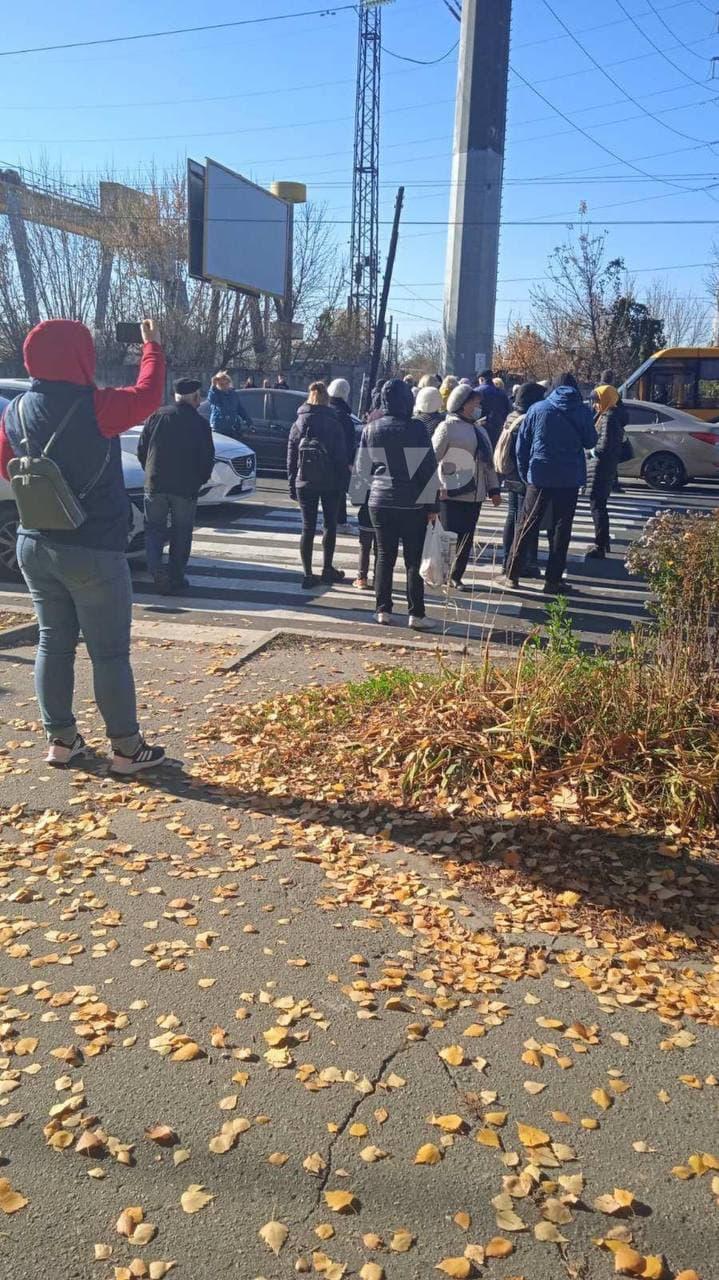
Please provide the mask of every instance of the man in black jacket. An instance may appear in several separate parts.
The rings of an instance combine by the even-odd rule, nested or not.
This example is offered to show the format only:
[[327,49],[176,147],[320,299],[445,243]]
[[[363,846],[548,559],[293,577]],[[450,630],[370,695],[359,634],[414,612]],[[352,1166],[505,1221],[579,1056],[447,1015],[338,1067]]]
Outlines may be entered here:
[[[190,555],[197,498],[200,490],[210,477],[214,463],[214,450],[210,425],[198,412],[201,396],[201,383],[195,379],[181,378],[174,382],[174,403],[163,407],[146,421],[138,446],[138,458],[145,471],[145,528],[147,563],[156,585],[163,594],[178,594],[190,586],[184,574]],[[163,567],[163,550],[170,522],[168,568]]]

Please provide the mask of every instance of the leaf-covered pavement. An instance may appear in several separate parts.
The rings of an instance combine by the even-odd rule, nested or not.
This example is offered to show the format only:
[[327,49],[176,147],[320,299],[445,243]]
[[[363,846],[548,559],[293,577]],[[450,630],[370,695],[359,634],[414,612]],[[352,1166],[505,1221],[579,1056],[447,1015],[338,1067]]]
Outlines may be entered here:
[[[438,1275],[597,1280],[615,1274],[712,1279],[719,1271],[715,1228],[718,1206],[716,892],[706,866],[640,851],[629,843],[621,911],[622,837],[520,824],[510,816],[476,823],[472,834],[425,821],[421,830],[397,810],[370,811],[345,792],[310,801],[274,783],[255,795],[239,769],[230,795],[226,742],[213,749],[202,741],[207,723],[229,723],[238,697],[270,693],[289,680],[287,655],[271,655],[238,679],[207,675],[208,661],[146,647],[139,659],[143,698],[165,712],[187,767],[131,787],[108,780],[101,766],[51,777],[38,767],[27,669],[13,668],[18,703],[5,717],[6,760],[0,852],[0,1271],[9,1280],[44,1274],[60,1280],[141,1276],[277,1278],[297,1275],[397,1280]],[[298,654],[292,658],[297,680],[356,674],[356,654]]]

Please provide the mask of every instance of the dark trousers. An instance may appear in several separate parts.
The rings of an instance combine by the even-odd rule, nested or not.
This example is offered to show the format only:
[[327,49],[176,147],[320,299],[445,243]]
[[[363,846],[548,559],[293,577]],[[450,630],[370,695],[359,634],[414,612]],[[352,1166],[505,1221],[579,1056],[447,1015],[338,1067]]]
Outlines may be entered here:
[[578,488],[538,488],[529,484],[526,491],[522,519],[513,544],[506,570],[508,578],[519,578],[527,551],[543,526],[545,518],[549,512],[548,531],[550,552],[545,575],[548,585],[555,586],[560,583],[566,568],[567,557],[578,496]]
[[361,579],[367,579],[369,575],[370,561],[372,551],[374,551],[375,567],[376,572],[377,546],[376,537],[374,531],[360,528],[359,533],[359,553],[358,576]]
[[377,539],[377,559],[375,585],[377,611],[391,613],[393,608],[392,591],[393,574],[401,540],[407,579],[407,596],[409,615],[419,618],[425,617],[424,583],[419,571],[427,525],[426,511],[422,508],[370,508],[370,515]]
[[324,524],[324,532],[322,541],[323,551],[323,573],[331,569],[336,545],[337,525],[337,518],[339,495],[338,491],[317,493],[306,489],[298,489],[298,498],[303,526],[300,541],[300,552],[303,569],[306,576],[310,576],[312,572],[312,553],[317,524],[318,509],[321,502]]
[[169,522],[169,576],[171,584],[177,586],[182,585],[191,550],[196,506],[196,500],[176,495],[155,494],[145,496],[144,505],[146,556],[149,571],[155,578],[162,571],[163,547],[167,539]]
[[[521,522],[524,507],[525,493],[513,490],[506,490],[507,512],[503,535],[503,566],[506,571],[517,530]],[[538,556],[539,528],[534,531],[532,540],[527,544],[521,569],[521,573],[526,574],[536,572],[538,567]]]
[[339,525],[343,525],[347,523],[348,516],[347,509],[347,495],[343,490],[339,495],[338,505],[337,522]]
[[590,492],[590,507],[595,529],[595,544],[597,548],[606,552],[610,550],[610,523],[607,503],[617,478],[617,470],[615,465],[607,468],[598,463]]
[[473,547],[475,532],[481,508],[479,503],[448,499],[441,500],[439,509],[441,526],[448,532],[452,532],[458,534],[455,558],[451,573],[452,582],[461,582],[467,567]]

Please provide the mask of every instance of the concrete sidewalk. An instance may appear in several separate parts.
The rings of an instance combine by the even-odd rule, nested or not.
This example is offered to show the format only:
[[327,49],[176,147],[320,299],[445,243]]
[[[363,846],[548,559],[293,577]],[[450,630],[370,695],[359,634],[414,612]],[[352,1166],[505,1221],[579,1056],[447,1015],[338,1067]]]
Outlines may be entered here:
[[[685,1178],[671,1173],[697,1152],[717,1156],[716,1029],[667,1022],[627,1004],[613,1009],[567,978],[555,951],[578,940],[503,939],[490,900],[464,900],[437,862],[407,837],[390,841],[369,813],[359,834],[344,825],[341,795],[333,812],[279,796],[229,795],[212,787],[213,759],[194,736],[233,707],[306,685],[363,679],[371,670],[401,661],[434,672],[437,658],[408,646],[404,653],[298,640],[266,650],[227,675],[236,646],[181,643],[138,639],[134,657],[143,726],[177,761],[139,782],[109,779],[86,660],[79,660],[77,706],[82,730],[97,751],[79,770],[53,771],[42,765],[29,648],[0,652],[0,1176],[28,1203],[6,1216],[10,1193],[0,1181],[0,1274],[4,1280],[107,1280],[162,1273],[162,1260],[189,1280],[362,1276],[362,1280],[426,1280],[443,1260],[469,1256],[451,1272],[520,1280],[600,1280],[614,1274],[612,1254],[592,1242],[618,1232],[643,1254],[667,1254],[669,1277],[690,1266],[705,1280],[719,1275],[711,1170]],[[486,946],[487,963],[476,995],[452,991],[433,938],[436,920],[441,942]],[[130,1240],[115,1227],[127,1207],[139,1207],[152,1228]],[[632,1207],[603,1213],[593,1203],[618,1188],[632,1190]],[[539,1240],[549,1204],[565,1244]],[[155,1124],[173,1131],[159,1142],[144,1133]],[[273,1220],[267,1236],[281,1245],[277,1256],[258,1233]]]

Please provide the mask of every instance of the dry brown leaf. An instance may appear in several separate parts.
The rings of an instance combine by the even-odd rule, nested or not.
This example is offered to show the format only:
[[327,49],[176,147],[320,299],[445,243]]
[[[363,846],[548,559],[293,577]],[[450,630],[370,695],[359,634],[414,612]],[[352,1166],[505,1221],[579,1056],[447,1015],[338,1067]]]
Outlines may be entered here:
[[94,1257],[96,1261],[103,1261],[109,1259],[112,1254],[112,1246],[102,1243],[96,1243],[94,1246]]
[[192,1040],[182,1044],[169,1055],[173,1061],[191,1061],[204,1056],[203,1051],[197,1043]]
[[89,1156],[94,1155],[105,1149],[106,1145],[105,1139],[97,1131],[91,1130],[86,1130],[78,1139],[75,1147],[76,1153],[85,1154]]
[[603,1088],[599,1088],[592,1091],[592,1100],[603,1110],[608,1110],[613,1104],[613,1098]]
[[465,1127],[465,1123],[461,1116],[454,1114],[446,1114],[444,1115],[432,1115],[429,1120],[430,1124],[439,1128],[444,1132],[449,1133],[455,1133],[459,1132]]
[[149,1280],[164,1280],[164,1278],[176,1265],[175,1260],[155,1260],[149,1263],[148,1272]]
[[373,1145],[369,1145],[360,1151],[360,1158],[366,1163],[374,1163],[387,1158],[388,1153]]
[[513,1242],[502,1237],[498,1236],[491,1239],[485,1247],[485,1254],[487,1258],[503,1258],[512,1254],[515,1247]]
[[173,1153],[173,1163],[176,1167],[190,1159],[191,1153],[188,1149],[177,1148]]
[[594,1200],[594,1207],[599,1211],[608,1215],[615,1215],[633,1207],[635,1198],[631,1191],[616,1188],[612,1194],[601,1195]]
[[693,1268],[688,1270],[684,1270],[676,1275],[675,1280],[701,1280],[699,1274]]
[[668,1274],[665,1260],[662,1255],[647,1255],[644,1259],[644,1267],[642,1273],[643,1280],[665,1280]]
[[144,1220],[144,1212],[140,1206],[131,1206],[124,1209],[120,1214],[116,1223],[116,1229],[117,1233],[130,1238],[133,1234],[136,1228]]
[[215,1198],[213,1193],[206,1192],[202,1184],[191,1184],[182,1195],[180,1199],[181,1206],[185,1213],[190,1214],[194,1214],[203,1208]]
[[135,1229],[130,1238],[131,1243],[142,1246],[150,1243],[157,1233],[157,1229],[154,1223],[142,1222]]
[[428,1143],[421,1146],[418,1150],[414,1159],[414,1163],[420,1165],[437,1165],[442,1159],[442,1153],[436,1145]]
[[439,1050],[439,1055],[445,1062],[452,1066],[458,1067],[463,1065],[466,1060],[465,1053],[463,1047],[459,1045],[451,1045]]
[[314,1152],[303,1161],[303,1168],[308,1172],[314,1175],[318,1176],[326,1169],[326,1163],[320,1152]]
[[282,1152],[273,1152],[268,1158],[268,1163],[277,1167],[282,1167],[289,1159],[289,1154]]
[[533,1126],[522,1123],[517,1123],[517,1129],[519,1140],[526,1147],[533,1148],[547,1145],[551,1142],[550,1135],[540,1129]]
[[465,1280],[473,1274],[474,1268],[472,1262],[468,1259],[464,1257],[448,1257],[439,1262],[434,1268],[457,1280]]
[[365,1233],[362,1237],[362,1241],[365,1247],[372,1250],[382,1249],[384,1246],[383,1238],[375,1233]]
[[178,1141],[178,1137],[174,1130],[167,1125],[159,1124],[155,1124],[145,1128],[145,1137],[161,1145],[172,1145]]
[[354,1193],[350,1191],[335,1190],[323,1193],[325,1202],[329,1208],[338,1213],[353,1211],[356,1207],[356,1203]]
[[335,1231],[331,1224],[319,1224],[314,1229],[315,1234],[323,1241],[329,1240],[334,1237]]
[[614,1252],[614,1269],[616,1274],[634,1276],[641,1276],[644,1268],[644,1257],[629,1245],[623,1244]]
[[394,1232],[389,1244],[389,1249],[394,1252],[399,1253],[407,1253],[412,1246],[415,1238],[411,1233],[404,1229],[401,1229]]
[[369,1132],[368,1128],[364,1123],[356,1122],[350,1126],[348,1131],[351,1137],[362,1138],[367,1136]]
[[5,1178],[0,1178],[0,1208],[5,1214],[10,1215],[15,1213],[22,1209],[29,1203],[27,1198],[13,1188],[9,1180]]
[[385,1280],[385,1273],[384,1269],[380,1264],[373,1262],[367,1262],[359,1271],[360,1280]]
[[278,1220],[273,1220],[266,1223],[260,1230],[258,1234],[276,1256],[279,1255],[280,1251],[285,1243],[289,1233],[287,1226]]
[[453,1220],[455,1224],[463,1230],[466,1231],[471,1227],[471,1216],[465,1212],[459,1212],[454,1215]]
[[493,1129],[481,1129],[476,1136],[476,1141],[481,1145],[492,1148],[500,1148],[501,1146],[499,1135]]
[[558,1227],[553,1222],[544,1220],[536,1224],[534,1228],[534,1235],[537,1240],[541,1242],[560,1244],[567,1243],[567,1238],[560,1233]]
[[545,1090],[547,1086],[545,1082],[525,1081],[523,1085],[526,1092],[533,1096],[536,1096]]

